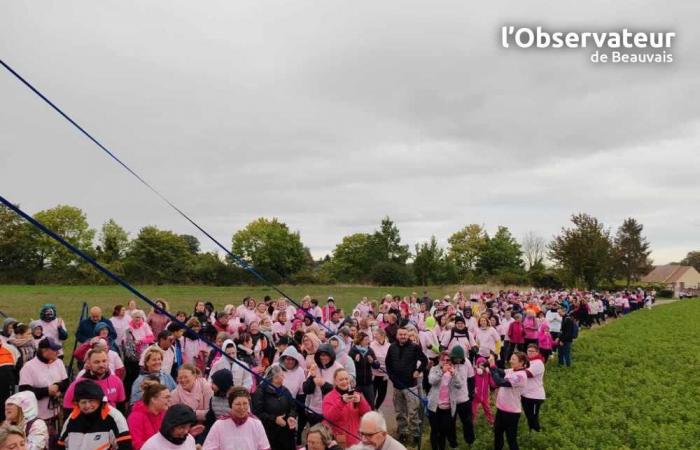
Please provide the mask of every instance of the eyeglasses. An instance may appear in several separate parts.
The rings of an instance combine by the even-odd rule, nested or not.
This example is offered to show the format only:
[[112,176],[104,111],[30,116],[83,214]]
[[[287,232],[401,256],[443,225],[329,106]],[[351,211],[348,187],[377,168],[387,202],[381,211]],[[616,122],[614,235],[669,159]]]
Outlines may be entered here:
[[371,437],[382,432],[382,430],[378,430],[380,431],[372,432],[367,432],[359,431],[360,435],[364,437]]

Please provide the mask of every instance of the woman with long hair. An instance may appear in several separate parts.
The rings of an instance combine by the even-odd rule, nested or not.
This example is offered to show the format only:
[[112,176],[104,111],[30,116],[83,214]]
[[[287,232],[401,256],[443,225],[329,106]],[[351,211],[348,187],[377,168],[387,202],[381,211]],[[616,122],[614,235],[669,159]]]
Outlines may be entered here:
[[148,380],[142,383],[143,394],[143,398],[136,402],[127,420],[132,440],[133,450],[139,450],[147,440],[159,432],[165,413],[170,405],[170,392],[168,388],[156,381]]
[[15,394],[7,399],[5,403],[5,414],[6,420],[2,426],[14,426],[24,430],[27,450],[44,450],[48,448],[49,440],[49,433],[46,423],[41,419],[37,417],[38,413],[38,405],[36,397],[31,391],[23,391]]
[[385,331],[378,326],[374,328],[374,340],[369,344],[380,366],[372,369],[373,375],[373,390],[375,397],[370,399],[374,410],[378,410],[383,403],[386,397],[388,386],[388,379],[385,362],[387,353],[390,346]]
[[496,360],[492,354],[489,358],[490,373],[498,389],[496,404],[497,409],[494,426],[494,450],[502,450],[504,446],[504,433],[508,443],[510,450],[519,450],[517,438],[518,424],[522,410],[521,395],[527,384],[527,375],[526,370],[529,365],[526,353],[516,351],[510,358],[510,369],[501,369],[496,366]]
[[151,310],[148,315],[146,320],[147,324],[151,327],[152,332],[156,337],[161,331],[165,330],[167,325],[170,321],[170,319],[165,313],[169,311],[169,306],[167,302],[163,299],[158,299],[155,301],[156,307]]

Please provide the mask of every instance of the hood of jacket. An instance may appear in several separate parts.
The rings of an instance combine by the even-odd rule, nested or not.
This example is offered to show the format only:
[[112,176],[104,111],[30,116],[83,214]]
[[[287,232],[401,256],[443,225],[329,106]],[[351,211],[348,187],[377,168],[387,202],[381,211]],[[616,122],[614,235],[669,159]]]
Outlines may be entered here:
[[189,424],[193,425],[197,423],[197,419],[194,411],[189,406],[182,404],[175,404],[170,407],[165,414],[160,428],[160,432],[163,437],[170,442],[177,445],[181,445],[187,440],[187,435],[183,438],[176,438],[171,435],[171,430],[175,427],[181,425]]
[[[293,345],[289,345],[281,355],[279,359],[282,363],[284,358],[293,358],[297,363],[295,369],[303,366],[305,361],[303,357]],[[279,364],[283,371],[287,371],[287,370],[284,364]]]
[[343,339],[339,336],[335,335],[330,338],[329,339],[329,344],[331,341],[335,341],[339,344],[335,350],[336,355],[336,359],[342,358],[348,354],[348,349],[347,351],[346,346]]
[[[318,349],[314,355],[314,360],[318,367],[322,369],[327,369],[335,363],[336,359],[336,354],[333,348],[330,344],[321,344]],[[325,353],[330,356],[330,360],[327,366],[321,363],[320,356],[321,353]]]
[[24,417],[27,422],[36,418],[38,414],[38,403],[34,393],[30,391],[23,391],[15,394],[8,398],[5,403],[8,404],[12,404],[18,406],[22,410]]
[[46,322],[50,322],[56,319],[57,315],[57,311],[55,305],[51,304],[46,304],[41,307],[40,312],[40,319]]
[[233,346],[235,349],[236,347],[236,352],[234,352],[234,356],[233,357],[235,360],[237,352],[238,349],[235,343],[232,339],[226,339],[223,343],[221,348],[224,352],[224,356],[225,355],[227,354],[225,353],[228,346]]

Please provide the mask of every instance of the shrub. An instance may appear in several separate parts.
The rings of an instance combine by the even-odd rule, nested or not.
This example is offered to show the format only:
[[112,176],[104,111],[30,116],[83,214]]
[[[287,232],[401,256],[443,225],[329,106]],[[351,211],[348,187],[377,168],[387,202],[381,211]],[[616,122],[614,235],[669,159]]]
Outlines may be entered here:
[[377,263],[373,268],[371,274],[372,282],[379,285],[401,285],[403,286],[412,284],[412,275],[407,266],[394,262],[387,261]]

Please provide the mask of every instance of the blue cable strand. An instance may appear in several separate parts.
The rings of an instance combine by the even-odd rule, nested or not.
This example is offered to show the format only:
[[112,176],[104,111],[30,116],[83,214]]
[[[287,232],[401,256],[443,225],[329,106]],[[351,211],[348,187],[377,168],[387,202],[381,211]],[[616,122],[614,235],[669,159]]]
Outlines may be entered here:
[[[240,257],[234,254],[214,237],[156,189],[136,172],[120,159],[111,151],[81,126],[66,113],[44,95],[10,66],[0,59],[0,64],[21,82],[76,128],[84,135],[132,175],[162,200],[219,247],[244,269],[260,280],[263,284],[281,295],[303,311],[305,315],[325,328],[330,332],[330,336],[337,335],[333,330],[302,308],[302,306],[283,291],[275,285],[270,282],[247,262]],[[427,408],[427,399],[414,392],[409,387],[408,391],[419,399],[425,408]],[[396,380],[391,379],[393,383],[397,384]],[[384,369],[378,369],[384,372],[388,374]]]

